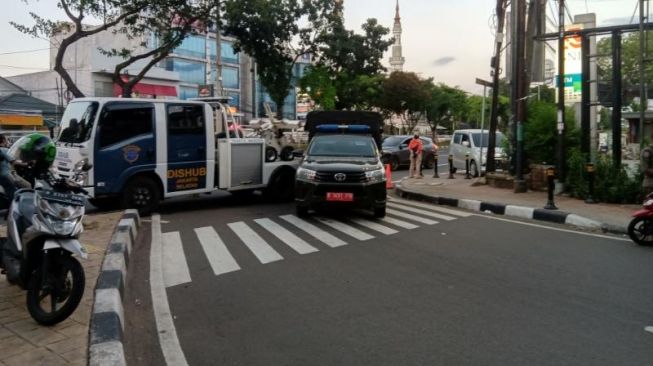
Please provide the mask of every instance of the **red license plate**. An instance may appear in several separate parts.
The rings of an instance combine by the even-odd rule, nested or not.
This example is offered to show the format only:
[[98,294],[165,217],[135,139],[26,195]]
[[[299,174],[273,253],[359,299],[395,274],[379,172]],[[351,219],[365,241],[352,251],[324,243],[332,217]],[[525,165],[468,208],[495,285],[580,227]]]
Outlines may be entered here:
[[327,201],[336,201],[347,202],[351,202],[355,199],[353,193],[335,192],[328,192],[326,198]]

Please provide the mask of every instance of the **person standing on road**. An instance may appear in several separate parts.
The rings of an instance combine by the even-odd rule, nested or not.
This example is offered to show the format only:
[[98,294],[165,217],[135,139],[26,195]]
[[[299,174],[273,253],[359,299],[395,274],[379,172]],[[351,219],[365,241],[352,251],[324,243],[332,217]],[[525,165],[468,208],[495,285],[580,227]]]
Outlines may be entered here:
[[641,168],[643,173],[642,189],[642,193],[644,197],[653,191],[653,145],[648,145],[642,150],[641,155]]
[[408,148],[410,152],[410,163],[409,178],[423,178],[421,170],[421,165],[423,148],[423,144],[420,138],[419,139],[419,134],[415,133],[414,137],[410,142]]

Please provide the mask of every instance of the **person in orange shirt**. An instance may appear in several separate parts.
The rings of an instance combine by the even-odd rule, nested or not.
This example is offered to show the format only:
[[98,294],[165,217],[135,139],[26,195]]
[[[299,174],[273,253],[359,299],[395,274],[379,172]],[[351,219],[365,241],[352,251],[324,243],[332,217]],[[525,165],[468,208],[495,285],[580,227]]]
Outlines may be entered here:
[[415,133],[414,137],[410,142],[408,146],[410,153],[410,163],[409,178],[423,178],[421,170],[422,155],[423,149],[423,144],[420,138],[419,139],[419,134]]

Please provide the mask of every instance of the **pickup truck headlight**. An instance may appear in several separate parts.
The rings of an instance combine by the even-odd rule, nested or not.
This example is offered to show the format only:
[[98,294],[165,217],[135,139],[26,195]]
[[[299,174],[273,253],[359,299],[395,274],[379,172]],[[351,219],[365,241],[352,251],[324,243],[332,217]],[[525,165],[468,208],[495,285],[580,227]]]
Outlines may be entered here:
[[365,172],[366,177],[368,183],[373,183],[384,182],[386,179],[385,173],[384,169],[377,169],[379,170],[374,170]]
[[296,175],[296,179],[299,180],[308,181],[312,182],[316,180],[316,172],[313,170],[308,169],[299,167],[297,170]]

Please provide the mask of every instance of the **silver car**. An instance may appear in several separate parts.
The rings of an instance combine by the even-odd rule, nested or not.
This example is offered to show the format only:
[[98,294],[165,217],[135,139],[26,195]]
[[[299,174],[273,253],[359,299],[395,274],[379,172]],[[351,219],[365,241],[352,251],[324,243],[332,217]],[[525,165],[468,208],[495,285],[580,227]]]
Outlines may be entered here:
[[[454,131],[451,142],[450,153],[453,157],[453,163],[455,170],[460,169],[464,171],[466,166],[466,156],[469,156],[470,166],[470,173],[475,177],[485,172],[488,142],[489,140],[489,130],[468,129],[466,130],[458,130]],[[501,132],[496,132],[495,159],[499,167],[504,157],[504,152],[502,147],[504,136]]]

